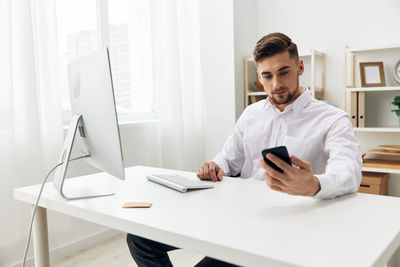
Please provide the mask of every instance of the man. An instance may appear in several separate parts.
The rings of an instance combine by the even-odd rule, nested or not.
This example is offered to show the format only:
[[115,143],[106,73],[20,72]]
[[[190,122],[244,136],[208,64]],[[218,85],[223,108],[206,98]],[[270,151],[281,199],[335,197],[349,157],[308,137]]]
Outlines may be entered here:
[[[236,175],[240,173],[242,178],[254,177],[263,179],[270,188],[281,192],[296,195],[311,196],[317,198],[331,198],[348,193],[357,191],[361,180],[361,157],[358,143],[354,135],[352,126],[346,113],[339,109],[322,101],[313,99],[307,89],[299,86],[299,77],[304,71],[304,64],[299,58],[296,44],[287,36],[281,33],[272,33],[260,39],[254,50],[254,57],[257,67],[258,79],[263,86],[268,98],[247,107],[237,122],[233,133],[226,142],[222,150],[212,161],[203,163],[198,172],[198,177],[204,180],[221,181],[224,175]],[[139,266],[172,266],[166,252],[176,248],[136,236],[128,234],[127,241],[132,255]],[[286,146],[291,156],[292,167],[270,153],[266,156],[285,172],[277,172],[263,161],[261,151],[265,149],[282,145]],[[227,263],[206,257],[196,266],[234,266]]]
[[[313,99],[307,89],[299,86],[299,77],[304,71],[303,63],[298,56],[297,46],[285,35],[281,33],[272,33],[262,38],[258,41],[254,51],[254,59],[256,63],[259,82],[263,85],[268,98],[249,106],[237,121],[233,134],[228,138],[222,150],[212,161],[202,164],[198,172],[198,178],[220,181],[223,175],[235,175],[240,172],[242,177],[260,177],[265,179],[266,183],[271,189],[290,194],[297,195],[312,196],[316,198],[330,198],[357,191],[361,181],[361,155],[359,149],[359,144],[356,139],[349,119],[345,112],[324,102]],[[291,161],[295,166],[290,166],[270,153],[266,156],[285,172],[277,172],[261,159],[261,150],[276,146],[285,145],[291,155]]]

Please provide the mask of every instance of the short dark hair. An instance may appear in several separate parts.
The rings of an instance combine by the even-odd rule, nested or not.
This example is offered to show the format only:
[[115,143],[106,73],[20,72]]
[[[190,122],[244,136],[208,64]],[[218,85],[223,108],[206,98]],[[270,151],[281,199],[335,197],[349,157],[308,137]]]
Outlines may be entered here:
[[299,61],[299,57],[298,53],[297,46],[288,36],[282,33],[276,32],[277,33],[272,33],[265,36],[260,39],[257,43],[254,49],[253,53],[254,59],[256,63],[260,60],[264,58],[273,56],[273,55],[288,51],[290,57],[295,59],[296,63]]

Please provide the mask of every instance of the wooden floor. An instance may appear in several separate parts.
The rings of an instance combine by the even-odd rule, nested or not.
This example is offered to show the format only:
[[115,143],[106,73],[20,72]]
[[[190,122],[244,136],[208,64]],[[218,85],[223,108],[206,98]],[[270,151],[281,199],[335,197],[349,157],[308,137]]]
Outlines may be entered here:
[[[137,266],[131,256],[126,243],[125,234],[121,234],[93,247],[85,249],[75,254],[59,260],[51,264],[52,267],[96,267],[100,266],[121,267],[133,267]],[[203,258],[203,256],[186,250],[179,249],[168,253],[174,266],[181,267],[193,266]]]

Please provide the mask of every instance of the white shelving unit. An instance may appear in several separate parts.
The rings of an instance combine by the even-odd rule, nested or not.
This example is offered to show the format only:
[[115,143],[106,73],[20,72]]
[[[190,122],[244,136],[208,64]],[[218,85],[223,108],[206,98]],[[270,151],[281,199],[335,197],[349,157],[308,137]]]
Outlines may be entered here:
[[356,132],[372,132],[395,133],[400,133],[400,128],[390,127],[385,127],[387,128],[381,127],[355,127],[354,130]]
[[[372,125],[367,121],[368,111],[378,118],[377,114],[382,113],[381,117],[386,118],[395,115],[389,114],[391,109],[395,109],[388,100],[394,94],[400,95],[400,85],[391,84],[385,87],[361,87],[356,84],[356,74],[358,74],[359,68],[356,68],[357,57],[366,58],[371,57],[371,61],[385,61],[378,58],[383,55],[387,57],[391,54],[397,59],[400,59],[400,44],[398,45],[390,45],[376,46],[353,48],[345,47],[344,54],[344,91],[343,108],[350,114],[356,135],[361,134],[371,134],[378,135],[380,139],[383,143],[387,142],[384,134],[393,134],[400,133],[400,128],[392,125]],[[362,167],[363,171],[386,173],[396,174],[400,174],[400,169]],[[366,97],[371,93],[370,101],[376,101],[376,105],[367,105]],[[391,69],[385,69],[385,73],[391,75]],[[383,98],[386,103],[379,103]],[[361,98],[364,103],[359,102]],[[384,97],[385,94],[390,97]],[[385,110],[381,109],[385,106]],[[394,121],[396,117],[392,117]],[[391,63],[386,66],[391,66]],[[356,101],[353,100],[356,96]],[[400,137],[399,142],[400,145]]]
[[362,167],[362,171],[375,172],[383,173],[400,174],[400,170],[394,169],[377,168]]
[[[308,77],[310,80],[310,90],[313,97],[320,99],[324,99],[325,83],[325,53],[312,49],[309,53],[302,53],[299,55],[300,59],[310,61],[309,66],[310,77]],[[253,83],[258,80],[256,70],[254,59],[253,57],[245,57],[244,60],[245,102],[245,107],[249,106],[249,98],[253,98],[253,101],[257,101],[261,99],[266,98],[266,93],[262,91],[256,91],[258,90]],[[317,86],[317,76],[319,73],[320,85],[321,86]],[[318,73],[317,75],[317,68],[319,66]]]
[[365,87],[347,88],[346,91],[349,92],[372,92],[377,91],[375,92],[381,91],[379,92],[386,91],[400,91],[400,86],[388,86],[386,87]]
[[[343,107],[346,111],[348,106],[347,100],[349,92],[356,92],[385,91],[395,91],[400,90],[400,86],[373,87],[356,87],[355,82],[355,71],[356,73],[355,64],[355,59],[356,55],[367,54],[373,54],[375,53],[395,51],[400,52],[400,44],[396,45],[392,45],[376,46],[353,48],[345,47],[344,56],[344,85],[345,91],[343,101]],[[350,69],[350,73],[348,73],[348,64]],[[350,82],[350,85],[347,83]]]
[[267,93],[263,92],[259,91],[261,92],[250,92],[249,91],[248,96],[266,96],[266,94]]
[[390,44],[390,45],[372,46],[349,48],[351,47],[346,47],[346,51],[348,52],[355,53],[360,53],[364,52],[369,53],[379,52],[385,50],[397,49],[400,48],[400,44]]

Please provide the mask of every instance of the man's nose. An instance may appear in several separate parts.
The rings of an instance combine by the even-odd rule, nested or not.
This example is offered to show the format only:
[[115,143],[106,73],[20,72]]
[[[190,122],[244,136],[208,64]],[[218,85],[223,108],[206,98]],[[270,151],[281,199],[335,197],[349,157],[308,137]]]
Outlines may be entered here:
[[283,83],[282,83],[281,79],[277,78],[279,77],[274,77],[273,82],[273,88],[275,89],[279,89],[283,87]]

